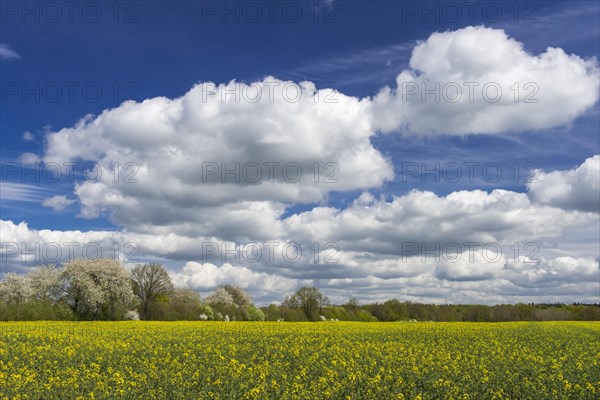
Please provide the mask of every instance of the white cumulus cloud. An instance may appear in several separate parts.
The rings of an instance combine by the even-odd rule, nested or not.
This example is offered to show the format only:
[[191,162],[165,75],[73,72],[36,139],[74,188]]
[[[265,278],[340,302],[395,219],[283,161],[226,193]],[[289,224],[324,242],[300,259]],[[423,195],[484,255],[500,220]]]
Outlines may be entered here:
[[64,195],[55,195],[55,196],[42,200],[42,206],[47,207],[54,209],[55,211],[59,211],[64,209],[77,201],[73,199],[69,199]]
[[299,281],[295,279],[286,278],[278,275],[271,275],[266,273],[253,271],[246,267],[240,266],[236,266],[226,263],[219,267],[213,264],[209,263],[187,262],[179,273],[174,274],[174,280],[180,284],[189,286],[195,289],[209,289],[228,284],[241,287],[248,290],[266,293],[286,293],[298,287]]
[[372,146],[370,139],[373,134],[369,100],[346,96],[330,89],[315,90],[309,82],[298,84],[266,77],[263,81],[246,84],[231,82],[226,85],[200,84],[178,99],[155,98],[139,103],[127,102],[114,109],[104,111],[98,118],[87,117],[75,126],[48,134],[44,161],[64,162],[79,159],[96,161],[103,171],[110,171],[116,163],[122,168],[119,179],[112,173],[103,173],[99,180],[83,182],[75,188],[85,217],[94,217],[103,212],[112,213],[113,221],[142,231],[146,225],[180,227],[185,224],[196,223],[196,234],[217,232],[224,219],[235,216],[259,229],[264,215],[276,218],[285,210],[281,203],[322,201],[331,190],[344,191],[377,187],[394,177],[391,162]]
[[571,170],[546,172],[539,170],[535,173],[532,182],[527,184],[529,196],[533,201],[543,204],[547,204],[562,208],[585,211],[600,212],[600,154],[587,159],[579,166]]
[[600,74],[596,59],[583,59],[576,55],[570,55],[560,48],[549,47],[544,53],[537,55],[529,54],[521,43],[507,35],[505,30],[471,26],[459,30],[433,33],[426,41],[418,43],[412,53],[409,70],[404,70],[398,75],[395,88],[383,88],[373,100],[375,125],[384,132],[397,131],[402,133],[431,135],[436,134],[492,134],[544,129],[568,124],[597,103],[600,84]]

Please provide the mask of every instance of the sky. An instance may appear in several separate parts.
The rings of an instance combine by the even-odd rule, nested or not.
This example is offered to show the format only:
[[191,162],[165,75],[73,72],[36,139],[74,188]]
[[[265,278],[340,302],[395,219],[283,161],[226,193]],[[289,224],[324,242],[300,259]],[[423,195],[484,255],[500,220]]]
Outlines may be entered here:
[[129,268],[137,263],[156,262],[166,265],[175,283],[207,294],[223,283],[241,286],[261,305],[279,301],[302,286],[317,286],[337,304],[355,298],[364,303],[391,299],[437,303],[600,302],[600,67],[600,3],[593,1],[502,1],[456,2],[315,0],[311,1],[167,1],[73,2],[3,1],[0,6],[0,277],[7,272],[26,273],[31,267],[82,257],[118,258]]

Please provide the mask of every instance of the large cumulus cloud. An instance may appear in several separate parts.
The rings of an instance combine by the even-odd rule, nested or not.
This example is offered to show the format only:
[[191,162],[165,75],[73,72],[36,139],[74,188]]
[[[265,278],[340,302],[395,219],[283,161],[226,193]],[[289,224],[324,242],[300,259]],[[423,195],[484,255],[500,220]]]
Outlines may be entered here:
[[395,131],[412,134],[452,134],[456,135],[513,132],[544,129],[568,124],[597,102],[600,83],[600,74],[596,59],[583,59],[576,55],[570,55],[560,48],[549,47],[544,53],[537,55],[529,54],[521,43],[507,35],[505,31],[478,26],[433,34],[414,48],[410,62],[410,69],[402,71],[397,78],[395,88],[384,87],[374,98],[374,119],[377,127],[386,132]]
[[464,243],[479,243],[477,247],[490,243],[507,243],[562,236],[568,229],[595,223],[595,216],[588,213],[572,212],[531,202],[527,194],[498,189],[489,193],[479,190],[453,192],[446,196],[439,196],[431,192],[413,191],[403,196],[395,196],[389,201],[383,198],[377,199],[368,194],[361,196],[348,208],[341,210],[331,207],[318,207],[310,211],[291,216],[285,220],[286,231],[293,232],[294,237],[324,241],[336,240],[344,250],[365,251],[400,255],[420,253],[439,246],[443,249],[448,244],[456,244],[465,250],[469,245]]
[[[393,177],[392,164],[370,144],[370,138],[373,134],[369,100],[346,96],[330,89],[316,90],[309,81],[297,84],[266,77],[263,81],[246,84],[232,82],[218,86],[211,83],[200,84],[178,99],[155,98],[139,103],[127,102],[94,118],[88,117],[76,125],[48,134],[45,162],[95,161],[104,173],[96,179],[79,183],[75,189],[85,217],[95,217],[104,212],[109,212],[116,223],[142,231],[149,226],[167,226],[171,229],[189,230],[193,224],[197,234],[227,233],[219,227],[229,214],[259,230],[263,219],[277,218],[283,211],[282,203],[321,201],[330,190],[344,191],[377,187]],[[114,165],[124,170],[115,180]]]
[[527,185],[530,198],[539,203],[552,205],[567,209],[595,212],[600,212],[600,156],[596,155],[587,159],[579,166],[571,170],[546,172],[540,170],[536,171],[534,180]]

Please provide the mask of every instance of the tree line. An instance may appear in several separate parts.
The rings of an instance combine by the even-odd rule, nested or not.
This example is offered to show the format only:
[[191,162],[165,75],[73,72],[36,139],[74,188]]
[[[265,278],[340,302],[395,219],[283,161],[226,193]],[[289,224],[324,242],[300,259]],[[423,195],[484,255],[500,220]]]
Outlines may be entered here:
[[175,287],[170,276],[164,266],[156,263],[140,264],[128,271],[119,262],[109,259],[76,259],[65,263],[62,267],[50,265],[36,267],[26,274],[7,273],[0,283],[0,320],[111,320],[138,319],[151,320],[286,321],[469,321],[484,322],[554,320],[600,320],[600,304],[507,304],[490,306],[482,305],[441,305],[404,302],[393,298],[384,302],[361,305],[355,298],[342,305],[333,305],[328,297],[315,287],[303,287],[284,299],[283,303],[260,307],[255,306],[251,298],[242,288],[224,284],[203,299],[198,292],[188,288]]

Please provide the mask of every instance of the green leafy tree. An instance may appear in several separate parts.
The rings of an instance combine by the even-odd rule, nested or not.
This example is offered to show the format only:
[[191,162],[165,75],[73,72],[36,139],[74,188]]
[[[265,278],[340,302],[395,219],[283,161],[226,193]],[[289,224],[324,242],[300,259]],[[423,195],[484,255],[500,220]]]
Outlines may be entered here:
[[160,307],[160,313],[156,317],[157,319],[170,320],[197,320],[201,312],[202,303],[200,294],[196,291],[190,288],[183,288],[179,287],[174,289],[169,297],[157,303]]
[[167,297],[172,293],[174,288],[171,278],[165,268],[161,264],[151,263],[152,264],[137,265],[131,272],[132,285],[134,294],[140,299],[140,305],[141,317],[147,319],[152,304],[162,297],[163,298]]
[[263,311],[259,308],[256,308],[250,305],[247,309],[248,315],[249,313],[249,318],[247,318],[251,321],[264,321],[265,319],[265,315]]
[[330,304],[328,297],[323,294],[315,287],[302,287],[291,296],[285,299],[283,305],[291,308],[300,309],[309,321],[316,321],[320,319],[320,316],[324,307]]

